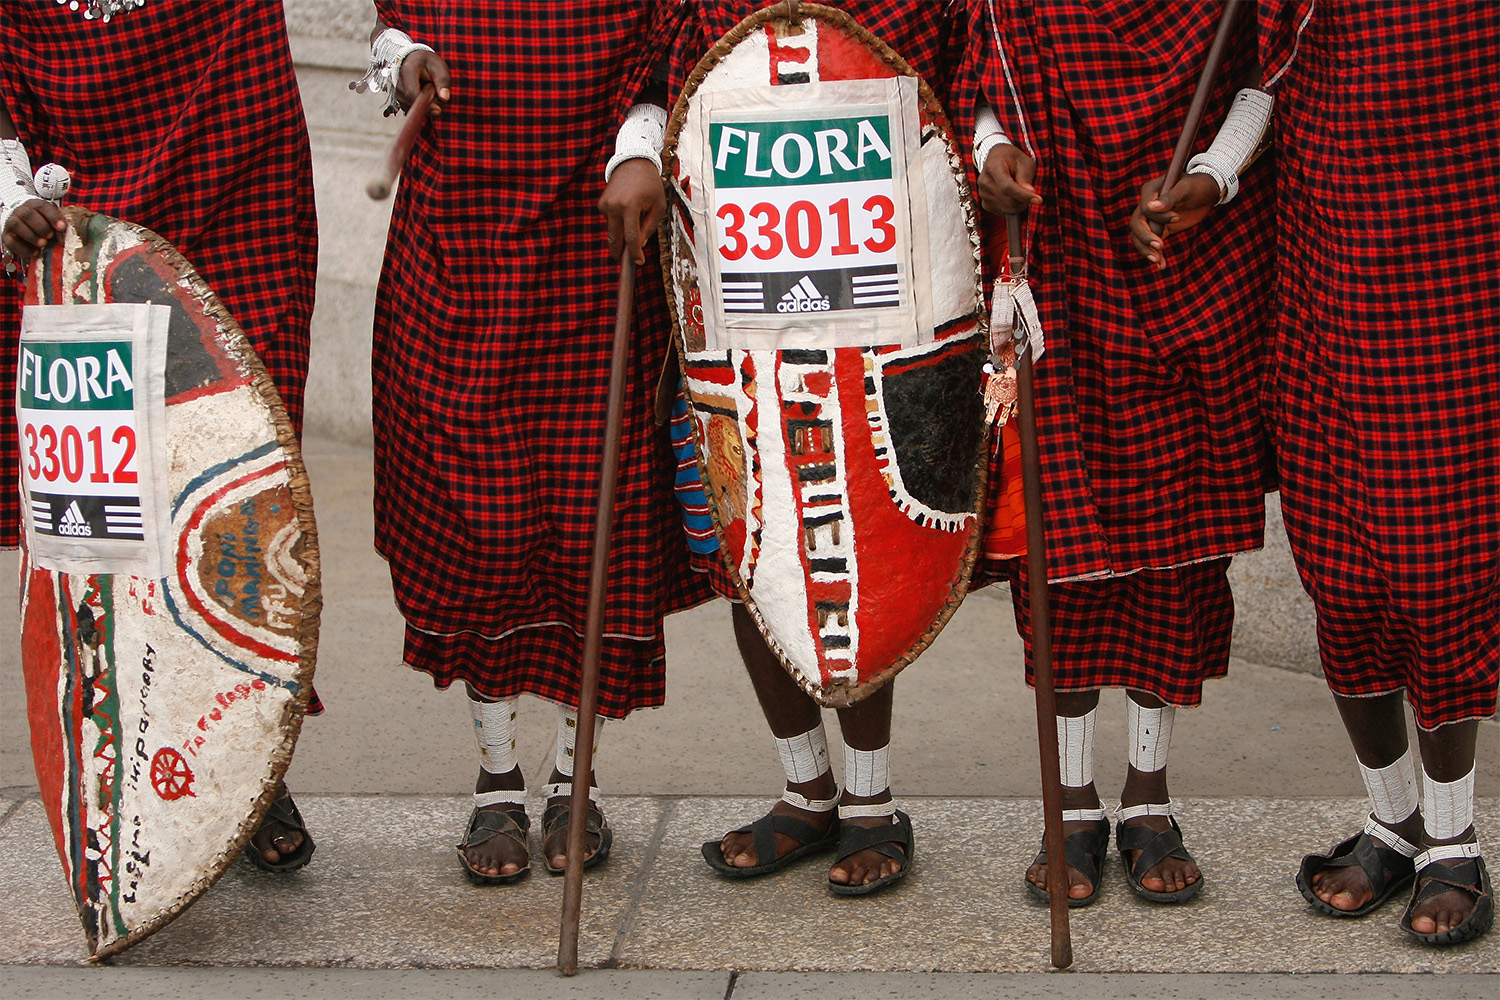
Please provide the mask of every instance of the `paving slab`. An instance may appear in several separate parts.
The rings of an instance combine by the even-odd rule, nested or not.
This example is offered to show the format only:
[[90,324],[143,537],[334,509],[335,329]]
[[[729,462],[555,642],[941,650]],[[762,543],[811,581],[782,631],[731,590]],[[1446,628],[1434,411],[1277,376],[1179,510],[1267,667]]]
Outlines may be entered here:
[[[903,799],[916,829],[917,865],[897,889],[870,899],[837,897],[826,890],[827,857],[813,859],[769,879],[738,881],[718,878],[697,857],[701,843],[754,818],[767,803],[718,799],[682,800],[669,816],[668,828],[629,936],[618,955],[621,966],[675,969],[907,971],[916,972],[1029,971],[1047,967],[1049,938],[1046,906],[1024,890],[1021,877],[1040,840],[1040,804],[1033,800]],[[1179,801],[1179,813],[1189,845],[1208,874],[1204,892],[1189,904],[1164,908],[1139,899],[1128,890],[1118,858],[1110,857],[1097,904],[1070,911],[1076,970],[1082,972],[1258,972],[1500,972],[1500,938],[1440,951],[1417,946],[1396,927],[1399,905],[1368,921],[1335,921],[1306,907],[1292,884],[1296,859],[1359,826],[1363,800],[1315,802],[1241,798]],[[1480,833],[1494,842],[1497,824],[1487,820]]]
[[149,997],[153,1000],[244,1000],[248,997],[305,997],[317,1000],[484,1000],[515,998],[538,1000],[723,1000],[729,987],[729,973],[624,972],[585,969],[577,977],[565,978],[552,971],[514,970],[377,970],[330,968],[288,970],[256,968],[16,968],[3,969],[8,1000],[41,998],[71,1000],[83,996]]
[[1425,1000],[1472,1000],[1496,988],[1493,977],[1474,975],[1425,976],[1417,990],[1405,977],[1385,975],[1239,975],[1207,974],[1155,975],[1083,974],[1070,971],[1050,974],[852,974],[747,972],[737,975],[730,997],[734,1000],[779,1000],[810,997],[858,997],[862,1000],[1063,1000],[1076,1000],[1080,997],[1107,997],[1113,1000],[1222,1000],[1231,996],[1237,1000],[1408,1000],[1419,994]]
[[[533,876],[501,891],[471,885],[458,869],[452,845],[467,816],[470,803],[463,797],[378,796],[333,798],[308,796],[298,802],[311,828],[320,832],[315,861],[300,872],[276,877],[240,862],[178,919],[119,958],[118,965],[308,966],[546,968],[555,964],[563,882],[534,865]],[[10,863],[0,868],[0,892],[8,902],[0,922],[0,963],[72,963],[85,957],[86,948],[38,802],[0,829],[0,848]],[[580,932],[579,961],[588,967],[607,963],[627,919],[636,885],[641,881],[664,805],[660,800],[637,798],[606,802],[616,839],[609,863],[590,875]],[[539,829],[533,826],[532,855],[540,850]],[[530,804],[532,815],[540,816],[540,798]]]
[[[827,856],[811,859],[772,878],[739,882],[716,877],[699,858],[700,843],[754,817],[767,803],[761,798],[617,797],[606,801],[616,835],[612,859],[586,881],[579,955],[582,966],[692,971],[1036,972],[1048,968],[1047,908],[1025,891],[1020,878],[1039,841],[1040,805],[1037,800],[904,798],[917,830],[917,864],[898,888],[868,899],[836,897],[826,889]],[[277,966],[361,968],[549,968],[555,963],[562,881],[541,874],[505,888],[475,888],[463,878],[445,841],[411,832],[460,829],[469,805],[464,796],[306,797],[300,803],[309,823],[322,832],[316,861],[301,872],[278,878],[238,863],[182,917],[117,960],[117,966]],[[1129,893],[1117,859],[1109,859],[1098,904],[1070,914],[1077,973],[1386,973],[1500,973],[1500,936],[1445,950],[1421,948],[1397,929],[1398,904],[1363,922],[1318,916],[1302,902],[1291,883],[1296,859],[1359,825],[1363,800],[1309,801],[1240,798],[1180,800],[1178,815],[1209,880],[1200,898],[1179,907],[1154,907]],[[85,957],[83,939],[38,800],[23,802],[0,828],[0,897],[0,964],[77,964]],[[1500,841],[1500,824],[1484,819],[1480,836]],[[1482,815],[1494,817],[1498,803],[1487,798]]]

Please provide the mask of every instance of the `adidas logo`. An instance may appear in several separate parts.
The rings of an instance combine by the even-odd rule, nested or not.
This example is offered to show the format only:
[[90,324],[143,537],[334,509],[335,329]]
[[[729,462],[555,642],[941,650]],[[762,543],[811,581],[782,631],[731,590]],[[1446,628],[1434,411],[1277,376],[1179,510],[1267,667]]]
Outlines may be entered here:
[[827,311],[830,307],[830,300],[819,291],[809,276],[805,275],[777,302],[776,311],[783,313],[798,313],[814,311]]
[[93,536],[92,527],[83,516],[76,500],[69,504],[56,528],[56,534],[74,536]]

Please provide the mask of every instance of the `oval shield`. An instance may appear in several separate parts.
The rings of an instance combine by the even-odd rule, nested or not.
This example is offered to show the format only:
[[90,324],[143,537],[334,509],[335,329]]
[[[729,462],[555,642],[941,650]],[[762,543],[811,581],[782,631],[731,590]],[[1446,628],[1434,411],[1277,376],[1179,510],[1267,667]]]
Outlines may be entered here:
[[669,122],[664,159],[670,205],[662,251],[698,458],[723,558],[762,635],[803,689],[825,706],[854,705],[924,651],[963,598],[980,534],[987,437],[980,380],[987,355],[974,207],[946,117],[933,93],[902,58],[839,10],[803,3],[794,16],[781,4],[750,15],[717,43],[691,75]]
[[69,206],[67,232],[30,268],[23,319],[17,406],[22,432],[22,654],[35,765],[42,797],[94,959],[116,954],[168,923],[217,879],[254,834],[288,764],[311,691],[321,598],[312,502],[295,435],[275,388],[241,330],[197,273],[168,243],[141,227]]

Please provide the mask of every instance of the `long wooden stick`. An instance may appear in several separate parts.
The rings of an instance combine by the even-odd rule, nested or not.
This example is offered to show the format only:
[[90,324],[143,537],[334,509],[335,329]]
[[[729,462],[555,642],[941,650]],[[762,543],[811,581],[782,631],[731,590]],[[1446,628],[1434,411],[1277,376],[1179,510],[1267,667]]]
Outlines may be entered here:
[[636,266],[627,247],[621,261],[611,359],[602,462],[600,470],[576,732],[574,772],[571,795],[558,967],[564,976],[576,975],[583,871],[586,849],[586,824],[590,792],[601,651],[604,623],[608,568],[622,436],[624,400]]
[[[1160,193],[1164,197],[1180,180],[1198,133],[1210,94],[1227,49],[1231,31],[1239,13],[1242,0],[1225,0],[1219,23],[1185,120],[1183,129],[1177,141]],[[1149,224],[1156,235],[1161,235],[1163,228],[1153,221]]]
[[403,167],[417,136],[424,124],[435,96],[435,88],[430,84],[423,87],[408,112],[403,126],[387,152],[378,171],[367,180],[365,191],[372,200],[382,200],[389,196],[392,188]]
[[[1046,848],[1047,852],[1047,885],[1051,922],[1051,961],[1058,970],[1071,966],[1073,959],[1069,925],[1067,868],[1062,816],[1062,792],[1058,746],[1051,638],[1050,607],[1041,478],[1036,426],[1033,361],[1036,345],[1028,342],[1018,358],[1017,430],[1020,439],[1027,543],[1028,596]],[[1009,214],[1007,221],[1012,275],[1021,273],[1025,260],[1019,216]]]

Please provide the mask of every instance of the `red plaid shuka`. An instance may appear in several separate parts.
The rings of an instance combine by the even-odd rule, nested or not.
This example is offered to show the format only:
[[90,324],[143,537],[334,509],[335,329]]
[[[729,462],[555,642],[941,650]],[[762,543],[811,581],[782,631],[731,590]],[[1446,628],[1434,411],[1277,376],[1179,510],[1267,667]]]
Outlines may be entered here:
[[[1197,705],[1204,680],[1225,674],[1234,608],[1225,575],[1229,555],[1261,546],[1270,462],[1256,407],[1270,282],[1270,239],[1257,237],[1271,216],[1270,164],[1254,166],[1238,199],[1168,245],[1170,269],[1159,274],[1129,244],[1128,225],[1143,183],[1165,171],[1216,27],[1218,3],[970,0],[969,52],[957,87],[994,108],[1009,137],[1038,161],[1037,185],[1045,202],[1026,219],[1031,283],[1046,334],[1046,350],[1037,366],[1037,408],[1058,691],[1121,687],[1147,691],[1176,706]],[[1252,44],[1235,48],[1218,79],[1197,146],[1204,149],[1255,59]],[[1008,574],[1023,636],[1029,637],[1023,565],[989,557],[976,570],[977,586]],[[1008,252],[1002,220],[988,216],[987,261],[996,269]],[[992,475],[992,506],[1001,506],[1007,479]]]
[[[491,699],[529,693],[560,704],[577,705],[618,268],[607,256],[605,222],[596,207],[620,117],[672,29],[677,7],[633,2],[474,3],[449,5],[379,0],[383,20],[435,49],[452,71],[452,102],[416,141],[398,191],[377,302],[373,358],[376,545],[389,562],[398,603],[407,620],[405,660],[444,687],[461,680]],[[674,461],[667,432],[653,420],[653,398],[670,334],[658,270],[649,266],[640,272],[610,570],[598,711],[611,719],[665,700],[662,617],[711,596],[690,570],[685,539],[673,496]]]
[[[955,25],[952,15],[952,0],[824,0],[822,5],[841,10],[899,54],[943,99],[955,54],[949,40]],[[765,0],[691,0],[684,6],[688,14],[671,45],[669,71],[671,101],[675,102],[687,77],[712,46],[744,18],[771,4]],[[693,568],[704,576],[719,596],[738,604],[741,599],[718,549],[704,553],[693,552]]]
[[[970,0],[970,43],[961,89],[977,78],[981,98],[994,108],[1008,135],[1038,161],[1037,185],[1045,202],[1027,218],[1030,277],[1046,336],[1046,351],[1037,365],[1037,403],[1050,579],[1054,581],[1103,577],[1184,565],[1260,547],[1269,462],[1256,408],[1270,289],[1270,239],[1256,238],[1271,216],[1270,164],[1262,161],[1248,172],[1239,198],[1168,244],[1169,270],[1158,273],[1131,248],[1127,227],[1144,182],[1165,172],[1217,24],[1219,3]],[[1236,48],[1220,73],[1197,145],[1204,149],[1255,59],[1252,45]],[[997,265],[1006,252],[1003,221],[989,216],[988,258]]]
[[1316,604],[1323,668],[1334,693],[1357,698],[1405,690],[1422,728],[1494,716],[1500,658],[1500,231],[1493,198],[1500,165],[1495,122],[1500,119],[1500,6],[1489,1],[1390,2],[1263,3],[1260,26],[1266,82],[1276,91],[1280,188],[1278,336],[1269,372],[1267,402],[1281,468],[1286,526],[1304,583]]
[[[157,0],[101,23],[52,0],[7,0],[0,4],[0,95],[36,168],[49,161],[62,163],[73,175],[67,201],[145,226],[174,243],[201,273],[238,321],[274,379],[293,422],[300,429],[317,256],[316,227],[309,142],[280,4],[206,0]],[[0,304],[0,548],[18,545],[19,519],[14,388],[20,286],[6,279]]]
[[[1144,570],[1124,576],[1072,581],[1049,586],[1056,692],[1082,692],[1114,687],[1146,692],[1177,708],[1201,705],[1203,682],[1227,675],[1233,623],[1233,595],[1227,577],[1229,557],[1162,570]],[[1030,637],[1030,610],[1025,559],[1010,559],[1005,562],[1019,633]],[[1028,643],[1027,682],[1034,686]]]

